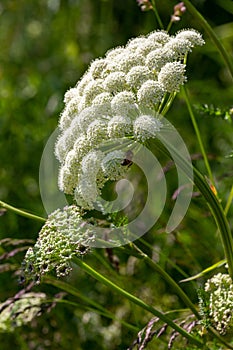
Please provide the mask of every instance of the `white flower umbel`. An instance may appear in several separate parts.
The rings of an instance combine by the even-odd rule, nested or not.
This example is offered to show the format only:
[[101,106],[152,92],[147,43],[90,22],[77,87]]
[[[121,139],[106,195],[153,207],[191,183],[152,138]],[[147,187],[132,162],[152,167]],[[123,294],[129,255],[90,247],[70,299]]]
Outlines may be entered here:
[[59,124],[60,129],[63,130],[67,129],[70,125],[75,115],[80,112],[79,106],[81,101],[81,97],[79,95],[75,95],[67,104],[64,110],[61,115],[60,119]]
[[160,70],[166,63],[171,62],[173,61],[174,57],[174,53],[172,50],[161,48],[151,51],[147,56],[145,62],[148,68],[157,75]]
[[68,206],[62,209],[64,210],[58,209],[50,214],[46,222],[39,233],[39,236],[34,246],[34,247],[28,249],[24,261],[24,273],[27,278],[33,278],[39,281],[42,276],[54,270],[59,278],[66,275],[72,270],[70,263],[73,256],[81,256],[87,252],[88,252],[90,243],[95,239],[94,226],[86,223],[81,217],[78,207],[74,206]]
[[[80,113],[76,115],[71,124],[70,128],[71,130],[76,129],[76,123],[81,131],[76,135],[76,138],[80,136],[80,134],[86,132],[87,129],[91,122],[93,122],[95,119],[95,108],[94,110],[93,106],[90,106],[81,111]],[[74,133],[77,131],[75,130],[73,133]]]
[[100,190],[97,186],[97,183],[96,176],[92,174],[81,174],[80,177],[78,185],[76,190],[77,190],[83,202],[83,208],[89,210],[94,209],[94,204],[97,200],[97,198],[100,194]]
[[131,135],[132,133],[132,122],[130,118],[125,116],[124,116],[117,115],[112,118],[111,119],[108,124],[107,130],[109,138],[112,139],[125,137],[127,135]]
[[209,302],[209,315],[214,326],[218,330],[220,334],[225,334],[233,330],[233,312],[232,314],[233,306],[233,284],[231,279],[229,275],[227,274],[218,273],[218,274],[214,276],[206,282],[205,286],[205,290],[209,297],[208,304]]
[[101,142],[105,139],[107,138],[107,122],[106,120],[102,120],[99,118],[91,123],[88,128],[87,131],[87,138],[90,144],[94,146]]
[[104,158],[102,162],[102,169],[106,177],[110,179],[111,180],[117,180],[125,175],[126,175],[126,171],[127,169],[121,165],[121,164],[125,157],[125,152],[121,151],[113,151],[108,153]]
[[[156,136],[162,126],[156,115],[156,111],[164,110],[169,99],[169,95],[179,91],[180,87],[186,82],[184,60],[193,47],[204,43],[200,33],[192,29],[179,31],[174,37],[163,31],[157,31],[129,40],[125,47],[118,47],[107,52],[105,57],[97,59],[91,62],[90,67],[74,88],[69,89],[64,97],[65,107],[60,118],[59,127],[61,131],[55,147],[55,153],[61,165],[59,173],[59,188],[66,193],[73,194],[78,204],[86,208],[91,207],[96,196],[100,194],[102,187],[107,180],[116,177],[117,171],[117,161],[113,167],[107,166],[106,159],[115,149],[109,149],[104,152],[105,163],[100,165],[102,170],[97,173],[90,167],[90,174],[83,170],[83,158],[100,148],[103,143],[110,144],[119,138],[126,138],[132,141],[144,142],[148,138]],[[91,198],[91,187],[94,191]]]
[[90,151],[82,160],[81,165],[82,168],[82,172],[88,175],[92,174],[96,175],[99,171],[101,166],[102,159],[104,158],[104,154],[100,151]]
[[87,86],[86,86],[84,90],[85,102],[86,106],[90,106],[92,102],[96,96],[104,91],[102,83],[102,79],[96,79],[98,80],[93,80],[89,82]]
[[126,74],[123,72],[116,71],[118,72],[113,72],[108,74],[105,79],[103,83],[104,89],[109,92],[112,93],[123,92],[121,91],[127,90],[126,79]]
[[176,38],[181,39],[187,40],[191,43],[192,47],[199,46],[205,45],[204,44],[205,42],[202,37],[200,33],[197,31],[193,29],[183,29],[176,34]]
[[90,73],[93,78],[94,79],[98,79],[103,77],[103,72],[106,68],[107,64],[106,60],[101,58],[102,59],[97,59],[92,62],[89,71]]
[[161,101],[165,93],[164,85],[154,80],[148,80],[142,85],[137,94],[138,101],[140,105],[153,108],[157,103]]
[[73,193],[73,189],[76,187],[78,180],[78,173],[74,174],[74,170],[73,172],[68,166],[64,165],[59,169],[58,184],[59,189],[63,192],[68,193],[66,194],[71,194]]
[[175,92],[179,92],[180,88],[180,86],[184,84],[185,83],[187,79],[185,75],[185,65],[179,62],[173,62],[169,63],[166,63],[161,69],[158,75],[158,81],[164,88],[167,92],[171,93]]
[[193,46],[191,42],[189,40],[175,37],[176,38],[172,38],[169,42],[165,44],[164,49],[164,51],[172,52],[173,60],[175,56],[177,59],[181,59],[184,58],[185,54],[186,54],[191,51],[191,49]]
[[154,76],[149,69],[145,66],[136,66],[132,68],[126,76],[126,81],[129,86],[134,89],[136,89],[140,88],[143,83],[148,80],[154,78]]
[[126,115],[131,111],[135,110],[136,108],[136,101],[135,96],[133,92],[124,91],[115,95],[113,99],[112,98],[111,106],[113,113],[119,115]]
[[111,106],[112,94],[108,92],[104,92],[99,94],[98,94],[93,101],[93,104],[92,102],[95,111],[95,115],[99,117],[106,115],[107,117],[110,113],[111,115]]
[[147,36],[150,41],[153,42],[158,43],[163,45],[170,40],[170,38],[169,34],[165,31],[161,31],[157,30],[159,31],[155,31],[151,33]]
[[135,138],[139,141],[143,142],[147,139],[151,138],[155,138],[157,134],[160,130],[162,127],[162,123],[159,119],[154,117],[150,115],[141,115],[135,120],[134,125],[134,130]]

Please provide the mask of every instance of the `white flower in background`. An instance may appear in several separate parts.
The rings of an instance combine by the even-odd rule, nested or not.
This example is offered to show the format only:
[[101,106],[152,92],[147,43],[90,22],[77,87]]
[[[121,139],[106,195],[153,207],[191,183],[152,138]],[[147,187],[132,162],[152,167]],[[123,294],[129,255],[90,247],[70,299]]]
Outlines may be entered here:
[[[123,174],[128,168],[122,169],[122,160],[118,158],[121,153],[116,156],[115,149],[110,145],[121,138],[143,142],[148,138],[155,137],[162,127],[162,120],[157,119],[157,111],[163,109],[170,94],[177,92],[186,81],[184,59],[194,46],[203,45],[204,41],[201,36],[195,29],[181,30],[176,35],[170,36],[166,31],[157,31],[129,40],[125,47],[119,47],[109,50],[103,58],[98,58],[91,63],[89,68],[74,88],[69,89],[64,97],[65,107],[61,115],[59,125],[61,132],[55,147],[55,154],[61,164],[59,174],[59,188],[66,193],[73,194],[78,204],[88,209],[93,207],[95,200],[101,193],[101,189],[109,179],[114,179]],[[88,171],[84,170],[86,159],[100,149],[103,143],[108,144],[110,148],[103,150],[103,156],[98,165],[100,170],[96,172],[95,167],[88,166]],[[120,151],[125,152],[125,143]]]
[[216,329],[218,330],[220,334],[224,334],[231,330],[232,332],[233,324],[233,312],[232,314],[233,306],[233,284],[231,279],[229,275],[227,274],[218,273],[218,274],[214,276],[206,282],[205,286],[205,290],[209,297],[208,304],[209,302],[209,314],[211,321]]

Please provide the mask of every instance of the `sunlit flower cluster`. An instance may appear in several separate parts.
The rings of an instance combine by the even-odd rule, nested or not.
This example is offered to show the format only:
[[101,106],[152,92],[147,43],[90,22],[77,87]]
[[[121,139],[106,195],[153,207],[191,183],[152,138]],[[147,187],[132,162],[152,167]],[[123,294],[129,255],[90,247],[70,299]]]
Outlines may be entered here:
[[228,274],[223,274],[219,273],[214,276],[206,282],[205,286],[205,290],[209,296],[209,315],[213,324],[220,334],[224,334],[231,330],[233,326],[233,312],[232,314],[233,306],[233,284],[231,279]]
[[[158,111],[162,110],[171,94],[175,94],[186,81],[184,59],[194,46],[205,44],[199,32],[191,29],[178,32],[175,36],[170,36],[166,31],[157,31],[129,40],[125,47],[118,47],[107,52],[104,58],[94,60],[87,71],[75,87],[66,92],[64,100],[65,106],[59,122],[60,134],[55,147],[55,153],[61,165],[59,175],[59,189],[65,193],[74,195],[78,205],[91,210],[94,203],[97,199],[105,182],[116,177],[116,174],[124,174],[128,167],[122,168],[122,161],[117,158],[114,166],[106,167],[106,157],[108,153],[115,155],[113,148],[102,150],[100,145],[122,138],[144,142],[149,138],[156,137],[156,133],[164,126]],[[91,162],[88,171],[84,169],[84,164],[89,159]],[[121,169],[116,171],[117,162]],[[127,153],[127,147],[121,150]],[[91,161],[88,157],[90,152]]]
[[58,209],[49,215],[46,222],[39,233],[39,236],[34,246],[34,247],[28,249],[24,259],[23,268],[26,279],[31,277],[39,282],[41,277],[49,272],[54,271],[58,277],[67,275],[71,270],[70,260],[75,256],[80,256],[88,252],[90,243],[95,240],[94,226],[87,223],[82,219],[78,207],[74,206],[68,206],[62,209],[64,210]]

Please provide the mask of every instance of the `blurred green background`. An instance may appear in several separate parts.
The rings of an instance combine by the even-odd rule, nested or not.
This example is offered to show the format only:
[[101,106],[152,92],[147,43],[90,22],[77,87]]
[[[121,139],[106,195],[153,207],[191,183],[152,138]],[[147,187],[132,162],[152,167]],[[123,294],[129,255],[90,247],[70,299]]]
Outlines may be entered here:
[[[125,44],[129,38],[152,31],[158,28],[153,12],[141,12],[135,0],[39,0],[2,0],[0,5],[0,199],[14,206],[25,209],[38,215],[45,216],[39,192],[39,168],[41,155],[47,140],[56,127],[60,113],[63,107],[63,97],[66,90],[75,85],[93,59],[103,55],[110,48]],[[210,159],[220,197],[224,206],[232,181],[232,158],[227,157],[232,153],[232,122],[224,120],[225,112],[230,110],[233,106],[232,98],[233,94],[232,83],[229,73],[217,51],[198,23],[189,13],[185,13],[181,21],[172,27],[172,33],[184,27],[193,27],[203,33],[206,43],[204,47],[196,48],[189,58],[187,71],[188,79],[187,86],[194,106],[204,104],[213,105],[221,110],[220,118],[197,110],[196,115],[206,149]],[[55,309],[30,325],[21,328],[12,335],[0,334],[0,342],[5,344],[3,349],[48,349],[126,349],[136,337],[135,332],[122,328],[118,324],[86,311],[81,306],[75,310],[69,307],[58,305]],[[173,203],[168,198],[168,205],[159,224],[160,228],[157,235],[150,233],[146,237],[153,247],[157,249],[157,259],[178,281],[181,277],[166,261],[167,257],[183,268],[190,276],[224,257],[214,223],[203,200],[198,196],[193,201],[179,232],[168,235],[163,233],[163,229]],[[153,271],[147,271],[143,264],[137,265],[130,257],[119,254],[122,285],[126,285],[131,292],[166,310],[170,307],[180,307],[179,301]],[[141,328],[149,319],[138,310],[132,311],[130,304],[114,296],[93,280],[79,271],[71,276],[71,280],[84,293],[106,305],[121,318],[127,319]],[[232,58],[233,52],[233,5],[231,0],[197,0],[193,2],[213,27]],[[35,239],[40,228],[40,223],[17,216],[13,213],[7,212],[0,219],[0,238],[30,238]],[[191,154],[201,154],[195,136],[182,95],[178,97],[167,117],[172,122],[183,137]],[[19,290],[17,275],[9,271],[0,274],[0,302],[13,295]],[[166,25],[169,21],[176,1],[156,1],[162,19]],[[194,163],[206,175],[203,162],[201,158]],[[14,256],[14,264],[20,264],[24,253]],[[57,290],[42,286],[37,290],[45,290],[53,295]],[[171,193],[174,188],[172,171],[168,178],[171,184]],[[135,263],[132,273],[127,276],[127,269]],[[102,268],[101,264],[93,258],[92,264]],[[196,302],[196,294],[190,295]],[[101,252],[102,257],[106,259],[105,253]],[[232,217],[232,209],[228,216]]]

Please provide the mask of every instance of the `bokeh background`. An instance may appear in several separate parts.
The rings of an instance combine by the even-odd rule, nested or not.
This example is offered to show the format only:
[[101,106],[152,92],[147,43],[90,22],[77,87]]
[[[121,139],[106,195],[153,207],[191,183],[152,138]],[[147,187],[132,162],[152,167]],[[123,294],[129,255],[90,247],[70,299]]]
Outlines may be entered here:
[[[128,39],[149,32],[158,28],[153,12],[142,12],[134,0],[39,0],[1,0],[0,5],[0,199],[12,205],[42,216],[46,216],[39,192],[39,168],[41,155],[47,140],[56,127],[60,113],[63,108],[63,97],[66,90],[74,85],[83,74],[92,60],[103,55],[110,48],[126,44]],[[203,33],[206,43],[204,47],[196,48],[189,57],[187,70],[188,80],[187,84],[203,139],[215,177],[217,190],[224,206],[232,181],[232,158],[229,157],[233,149],[231,117],[228,112],[233,106],[232,80],[218,52],[198,22],[189,13],[185,13],[180,22],[172,26],[171,32],[188,27],[193,27]],[[79,309],[60,305],[28,326],[21,327],[12,334],[0,334],[0,343],[5,345],[2,349],[42,350],[46,349],[59,350],[78,349],[126,349],[136,337],[135,332],[127,330],[116,322],[106,319],[86,310],[80,301]],[[176,280],[182,279],[180,273],[167,262],[168,258],[183,269],[190,276],[223,258],[223,253],[213,220],[203,199],[199,197],[194,198],[187,215],[179,230],[169,235],[162,231],[173,204],[170,196],[164,213],[156,228],[145,237],[155,249],[154,258],[171,273]],[[117,252],[120,263],[120,279],[123,287],[163,310],[182,306],[177,298],[163,281],[143,264],[138,264],[133,258]],[[99,301],[117,315],[140,327],[144,326],[149,317],[116,296],[80,271],[76,269],[69,279],[85,294]],[[209,22],[232,58],[233,52],[233,5],[231,0],[198,0],[192,1]],[[173,123],[184,139],[197,167],[206,174],[199,148],[184,100],[180,94],[166,117]],[[18,216],[8,211],[0,217],[0,238],[36,239],[41,223]],[[17,272],[6,271],[0,275],[0,302],[14,295],[19,289]],[[176,1],[156,1],[160,15],[166,26],[169,21]],[[171,195],[175,188],[172,170],[167,176]],[[19,266],[23,258],[23,252],[12,257],[13,266]],[[36,287],[53,295],[59,290],[46,286]],[[90,257],[90,262],[99,269],[105,271],[100,261]],[[184,286],[196,303],[197,296],[188,285]],[[157,342],[149,349],[159,349]],[[0,253],[10,247],[0,247]],[[107,261],[104,250],[100,255]],[[152,254],[151,248],[147,248],[148,254]],[[228,217],[232,217],[231,209]]]

